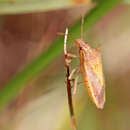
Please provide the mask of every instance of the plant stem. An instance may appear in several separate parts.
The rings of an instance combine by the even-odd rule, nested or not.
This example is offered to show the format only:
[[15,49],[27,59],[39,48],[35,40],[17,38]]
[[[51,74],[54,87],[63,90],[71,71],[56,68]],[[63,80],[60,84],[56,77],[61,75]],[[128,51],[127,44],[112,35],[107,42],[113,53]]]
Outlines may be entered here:
[[73,130],[77,130],[76,121],[74,114],[74,111],[72,99],[71,87],[72,89],[71,84],[71,80],[69,79],[70,73],[69,66],[69,62],[67,52],[66,46],[68,33],[68,29],[66,29],[64,41],[64,53],[65,61],[66,73],[67,87],[68,101],[69,108],[71,117]]

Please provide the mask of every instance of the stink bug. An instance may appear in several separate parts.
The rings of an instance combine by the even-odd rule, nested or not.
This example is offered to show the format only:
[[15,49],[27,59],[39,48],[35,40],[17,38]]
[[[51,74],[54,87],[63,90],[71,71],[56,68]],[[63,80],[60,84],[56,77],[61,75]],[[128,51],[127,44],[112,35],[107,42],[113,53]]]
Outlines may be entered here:
[[[73,69],[71,73],[70,74],[69,66],[73,57],[74,58],[78,57],[73,54],[67,52],[66,46],[67,40],[67,36],[68,36],[75,42],[77,47],[78,47],[79,51],[80,65],[80,69],[83,80],[84,85],[87,90],[90,97],[93,102],[99,109],[103,109],[105,101],[105,86],[103,74],[102,64],[100,52],[100,47],[98,48],[93,48],[89,46],[89,44],[82,39],[83,29],[83,24],[84,20],[82,16],[81,34],[80,39],[75,39],[68,35],[68,30],[67,28],[65,33],[58,33],[59,35],[63,35],[65,36],[64,43],[64,52],[66,71],[66,81],[67,85],[68,101],[70,112],[72,123],[73,130],[77,130],[73,107],[71,90],[72,86],[74,88],[74,92],[75,94],[77,83],[78,77],[72,79],[72,75],[75,73],[77,69]],[[71,85],[71,81],[73,81],[73,85]]]
[[90,97],[93,102],[99,109],[103,109],[105,101],[105,85],[103,73],[102,63],[101,56],[100,47],[98,48],[94,48],[90,47],[88,43],[83,41],[82,39],[83,31],[83,26],[84,18],[82,17],[81,34],[81,38],[76,40],[75,39],[76,45],[77,45],[79,49],[80,61],[80,68],[83,80],[84,85],[87,90]]
[[[92,101],[99,109],[103,109],[105,101],[105,84],[104,79],[102,66],[102,62],[100,52],[100,47],[98,48],[94,48],[90,47],[90,46],[86,41],[85,43],[82,37],[83,33],[83,24],[84,20],[82,16],[81,34],[80,39],[75,39],[68,35],[67,36],[69,37],[76,43],[76,45],[79,49],[80,67],[80,69],[83,80],[84,85],[87,90],[90,97]],[[74,56],[74,55],[69,53],[68,52],[68,57],[70,56],[72,59]],[[60,35],[64,35],[66,36],[64,33],[60,33]],[[75,72],[73,71],[71,72],[73,73]],[[72,76],[69,78],[71,79]],[[69,74],[72,75],[71,73]],[[74,87],[76,86],[75,84]],[[77,80],[76,81],[77,83]]]
[[100,47],[98,48],[94,48],[90,47],[88,43],[85,42],[81,39],[74,39],[70,36],[68,37],[71,37],[73,39],[79,49],[80,67],[81,73],[83,80],[84,85],[87,90],[89,95],[93,102],[99,109],[103,109],[103,108],[105,101],[105,86],[103,74],[102,64],[100,52]]
[[96,48],[92,48],[87,44],[89,43],[85,43],[82,39],[78,39],[76,40],[79,47],[80,61],[81,74],[82,74],[84,84],[85,88],[87,88],[88,93],[92,100],[95,105],[96,103],[97,108],[98,108],[102,109],[104,105],[105,101],[105,87],[103,74],[101,58],[100,53],[100,48],[94,49]]

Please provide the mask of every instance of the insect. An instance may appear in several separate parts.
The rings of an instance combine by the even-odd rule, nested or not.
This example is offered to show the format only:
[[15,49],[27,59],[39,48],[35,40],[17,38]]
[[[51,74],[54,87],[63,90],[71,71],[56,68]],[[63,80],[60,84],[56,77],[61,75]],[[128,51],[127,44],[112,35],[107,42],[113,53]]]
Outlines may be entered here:
[[88,93],[92,100],[95,105],[96,103],[97,108],[102,109],[103,109],[105,101],[105,87],[103,74],[101,58],[100,52],[100,48],[94,49],[96,48],[92,48],[87,44],[89,43],[85,43],[82,39],[76,39],[78,47],[79,45],[80,62],[81,73],[82,75],[84,85],[88,92]]
[[[67,28],[65,33],[58,33],[59,35],[63,35],[65,36],[64,41],[64,52],[66,71],[66,81],[67,85],[68,101],[72,123],[73,130],[77,130],[76,124],[76,120],[74,114],[72,99],[71,88],[74,88],[74,94],[76,91],[78,80],[78,75],[77,77],[72,79],[72,77],[76,71],[78,69],[73,69],[71,73],[70,72],[69,66],[72,60],[72,59],[78,57],[73,54],[67,52],[66,45],[67,41],[67,37],[70,37],[75,43],[79,50],[80,68],[81,73],[83,80],[84,85],[87,90],[90,97],[92,101],[99,109],[103,109],[105,101],[105,86],[103,74],[102,64],[100,52],[100,47],[98,48],[93,48],[89,46],[89,44],[82,39],[83,31],[83,25],[84,19],[82,16],[81,34],[80,39],[75,39],[69,35],[68,34],[68,30]],[[71,84],[71,81],[73,81],[73,84]]]
[[[82,39],[83,31],[83,26],[84,18],[82,17],[81,33],[81,37],[79,39],[75,39],[70,36],[71,35],[65,34],[61,34],[64,35],[65,35],[71,38],[75,43],[79,50],[80,65],[80,69],[83,80],[84,85],[87,90],[90,97],[92,101],[99,109],[103,109],[105,101],[105,85],[103,73],[102,63],[100,51],[100,47],[98,48],[93,48],[86,42]],[[76,57],[73,54],[67,53],[67,56],[72,58]],[[70,74],[69,79],[71,79],[72,75],[75,73],[76,69],[74,69]],[[74,80],[74,85],[72,86],[76,87],[77,82],[77,78],[75,79]]]

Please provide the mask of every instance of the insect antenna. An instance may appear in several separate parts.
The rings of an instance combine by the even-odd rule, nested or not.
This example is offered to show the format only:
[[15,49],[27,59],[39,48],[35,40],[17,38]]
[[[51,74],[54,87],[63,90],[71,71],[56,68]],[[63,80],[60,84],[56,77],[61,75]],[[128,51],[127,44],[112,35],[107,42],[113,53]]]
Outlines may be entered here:
[[84,15],[82,15],[81,22],[81,28],[80,39],[83,39],[83,31],[84,19]]

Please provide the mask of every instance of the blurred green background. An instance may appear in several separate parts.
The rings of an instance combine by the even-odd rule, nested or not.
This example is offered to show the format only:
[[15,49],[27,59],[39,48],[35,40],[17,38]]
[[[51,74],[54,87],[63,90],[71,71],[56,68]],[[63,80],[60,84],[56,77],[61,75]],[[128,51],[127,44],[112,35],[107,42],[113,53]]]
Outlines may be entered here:
[[[106,102],[103,110],[98,110],[94,104],[93,105],[82,83],[78,86],[76,95],[73,98],[76,119],[78,130],[130,130],[130,124],[129,122],[130,118],[130,103],[129,105],[130,97],[130,59],[130,12],[130,0],[111,0],[107,1],[101,0],[92,1],[88,0],[37,0],[38,1],[30,0],[27,1],[23,0],[0,0],[0,78],[0,130],[70,130],[72,129],[67,99],[67,94],[65,82],[65,72],[63,52],[63,38],[56,35],[57,32],[64,32],[66,27],[69,27],[69,34],[76,38],[80,38],[81,15],[85,13],[84,38],[92,47],[97,47],[101,44],[101,50],[106,88]],[[76,52],[75,48],[71,47],[73,43],[71,40],[68,40],[68,48],[70,52]],[[79,62],[75,59],[71,66],[71,69],[75,67]],[[82,80],[80,77],[80,83]]]

